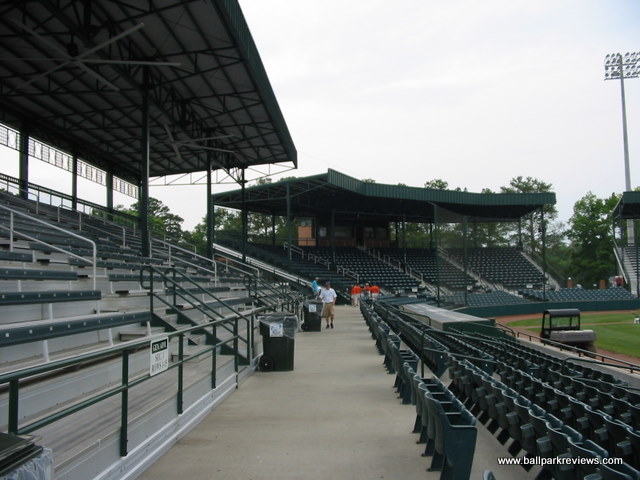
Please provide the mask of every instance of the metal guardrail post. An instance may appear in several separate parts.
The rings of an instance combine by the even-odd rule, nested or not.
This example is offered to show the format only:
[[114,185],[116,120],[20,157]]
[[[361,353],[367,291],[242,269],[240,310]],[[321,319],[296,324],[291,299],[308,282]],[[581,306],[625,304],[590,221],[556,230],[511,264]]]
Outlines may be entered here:
[[177,288],[176,275],[176,271],[175,267],[172,267],[171,270],[172,274],[173,292],[173,306],[177,306]]
[[10,434],[17,435],[18,433],[18,425],[19,403],[19,379],[9,381],[9,393],[8,416],[9,414],[8,423],[8,431]]
[[[211,374],[211,388],[214,389],[216,388],[217,378],[216,379],[217,361],[217,347],[212,348]],[[215,324],[212,328],[212,337],[215,341],[216,337],[216,328]]]
[[420,325],[421,329],[421,339],[420,346],[421,356],[420,361],[421,359],[421,378],[424,378],[424,358],[422,358],[422,357],[424,350],[424,339],[426,330],[426,326],[423,324]]
[[178,359],[179,363],[178,370],[178,381],[177,404],[177,410],[179,416],[183,413],[183,405],[184,383],[184,344],[185,336],[183,332],[178,335],[179,346],[178,344]]
[[121,395],[121,416],[120,439],[120,456],[123,457],[127,456],[128,452],[128,399],[129,367],[129,351],[125,349],[122,353],[122,379],[121,381],[123,389]]
[[250,365],[253,358],[254,349],[255,335],[255,318],[256,320],[255,312],[252,312],[249,322],[248,342],[249,358],[248,358]]
[[10,212],[10,224],[9,229],[10,227],[9,234],[9,251],[13,253],[14,241],[14,216],[13,212]]
[[[233,324],[233,333],[234,337],[233,341],[234,357],[234,370],[236,374],[239,372],[239,352],[238,329],[238,320],[236,317]],[[236,388],[238,388],[237,381],[236,383]]]

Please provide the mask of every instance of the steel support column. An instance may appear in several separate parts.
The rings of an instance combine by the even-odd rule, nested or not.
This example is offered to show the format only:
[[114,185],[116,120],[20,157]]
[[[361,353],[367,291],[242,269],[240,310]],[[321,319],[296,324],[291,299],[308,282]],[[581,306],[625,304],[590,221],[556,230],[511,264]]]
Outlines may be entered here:
[[407,253],[406,220],[406,213],[403,212],[402,219],[402,237],[403,259],[404,267],[406,270],[407,258]]
[[143,67],[143,76],[142,107],[141,112],[142,116],[140,181],[139,192],[138,211],[140,231],[142,245],[141,252],[143,256],[150,256],[151,251],[150,246],[150,239],[148,215],[149,185],[149,166],[150,161],[149,148],[150,129],[149,124],[149,84],[147,67]]
[[215,233],[215,215],[214,206],[212,202],[212,197],[211,193],[212,185],[212,179],[211,164],[210,162],[207,170],[206,201],[206,233],[207,231],[206,237],[207,241],[206,246],[206,256],[212,260],[214,255],[213,249],[213,245]]
[[335,209],[331,209],[330,228],[330,241],[332,257],[332,261],[335,265],[336,259],[336,255],[335,232]]
[[287,231],[288,253],[288,258],[290,262],[292,258],[292,242],[291,207],[290,185],[291,184],[287,183],[286,188],[286,212],[287,216],[286,220],[287,224]]
[[272,240],[271,242],[273,247],[276,245],[276,217],[275,212],[272,212],[271,217],[271,224]]
[[106,206],[108,210],[109,214],[108,216],[109,220],[113,220],[113,216],[112,213],[114,209],[113,188],[113,173],[109,170],[106,175]]
[[437,300],[437,306],[440,307],[440,272],[439,249],[439,234],[438,213],[438,209],[437,205],[434,205],[434,226],[432,230],[432,249],[435,242],[435,250],[436,272],[436,278]]
[[[634,246],[636,250],[636,297],[640,299],[640,264],[637,262],[640,262],[640,258],[638,258],[638,240],[636,237],[634,244]],[[633,230],[636,236],[638,236],[638,232],[637,225],[635,225],[635,220],[631,221],[634,222],[634,227],[637,227],[633,229]]]
[[78,159],[77,154],[74,153],[72,157],[72,183],[71,187],[72,193],[72,208],[74,211],[77,210],[78,202]]
[[541,207],[540,211],[541,219],[541,224],[542,256],[543,278],[543,301],[547,301],[547,275],[546,252],[546,224],[544,212],[544,207]]
[[[463,220],[463,265],[465,276],[465,280],[468,273],[468,217],[465,216]],[[468,307],[468,287],[465,283],[464,290],[464,305]]]
[[24,129],[20,131],[19,154],[19,187],[20,189],[19,196],[24,199],[28,199],[29,168],[29,154],[28,152],[29,136],[28,130]]
[[245,169],[243,168],[241,172],[241,203],[242,237],[242,261],[246,262],[247,243],[248,225],[248,215],[246,203],[246,196],[245,187],[246,183],[245,176]]

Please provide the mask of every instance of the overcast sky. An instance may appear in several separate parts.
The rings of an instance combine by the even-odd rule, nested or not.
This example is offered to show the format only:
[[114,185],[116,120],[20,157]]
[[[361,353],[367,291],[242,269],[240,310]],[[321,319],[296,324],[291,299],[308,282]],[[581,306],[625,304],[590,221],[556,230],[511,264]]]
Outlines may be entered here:
[[[640,51],[640,3],[635,0],[448,0],[398,0],[393,2],[378,0],[239,0],[299,153],[299,176],[310,175],[333,168],[358,178],[372,178],[380,183],[405,183],[416,187],[433,178],[445,179],[452,188],[459,187],[474,191],[506,185],[514,176],[534,176],[554,185],[562,220],[571,217],[573,204],[589,190],[602,197],[625,189],[619,81],[604,81],[604,56],[610,52]],[[638,185],[640,150],[640,79],[626,81],[631,160],[632,186]]]
[[[625,189],[619,81],[604,81],[604,56],[608,53],[640,50],[640,3],[636,0],[395,0],[239,0],[298,151],[299,169],[284,175],[308,176],[334,169],[357,178],[371,178],[380,183],[422,186],[428,180],[441,177],[451,186],[476,191],[506,185],[515,176],[532,176],[553,184],[562,221],[571,217],[573,204],[589,190],[602,197]],[[151,194],[161,199],[186,220],[184,227],[190,229],[205,215],[204,188],[152,187]],[[626,81],[631,163],[632,187],[638,186],[640,150],[640,78]],[[32,181],[40,184],[35,167],[31,169]]]

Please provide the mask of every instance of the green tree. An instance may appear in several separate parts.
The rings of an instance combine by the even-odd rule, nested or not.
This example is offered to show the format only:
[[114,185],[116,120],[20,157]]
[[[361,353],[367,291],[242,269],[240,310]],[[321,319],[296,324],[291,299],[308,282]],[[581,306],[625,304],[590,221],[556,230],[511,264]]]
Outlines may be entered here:
[[569,219],[569,228],[566,233],[571,243],[571,275],[577,282],[586,285],[591,285],[616,273],[616,265],[615,260],[612,228],[608,216],[620,198],[618,194],[612,194],[607,198],[598,198],[593,192],[589,192],[574,204],[574,215]]
[[[541,252],[542,246],[542,216],[541,211],[537,210],[522,217],[523,227],[522,235],[523,239],[522,245],[525,250],[536,254]],[[553,192],[553,185],[532,177],[525,177],[519,176],[512,179],[508,186],[501,187],[501,193],[546,193]],[[545,205],[542,210],[544,213],[544,219],[547,227],[556,220],[558,212],[554,205]],[[512,231],[512,236],[516,236],[518,232]]]
[[[149,197],[148,202],[148,212],[149,228],[152,234],[177,241],[181,240],[183,232],[182,229],[183,218],[171,212],[168,206],[164,205],[163,202],[153,197]],[[139,205],[137,201],[128,208],[119,205],[114,208],[117,210],[137,217]]]
[[424,187],[426,188],[440,190],[447,190],[449,186],[448,182],[442,179],[432,179],[425,182]]

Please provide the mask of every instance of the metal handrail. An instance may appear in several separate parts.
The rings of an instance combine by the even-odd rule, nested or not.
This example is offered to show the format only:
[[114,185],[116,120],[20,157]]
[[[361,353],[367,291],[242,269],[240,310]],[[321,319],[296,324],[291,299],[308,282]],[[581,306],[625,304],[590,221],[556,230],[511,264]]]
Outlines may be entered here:
[[[272,265],[249,256],[246,256],[246,264],[250,264],[251,267],[261,269],[288,280],[310,288],[311,282],[300,277],[276,268]],[[241,261],[241,254],[228,247],[215,243],[213,245],[216,250],[219,250],[227,255],[232,256],[239,261]]]
[[[46,194],[52,197],[57,197],[63,200],[73,201],[73,197],[67,194],[49,189],[33,183],[28,183],[28,189],[23,189],[20,185],[19,180],[8,175],[0,173],[0,180],[6,183],[8,188],[11,183],[14,189],[19,193],[25,192],[29,195],[36,196],[36,203],[44,203],[40,198],[40,193]],[[116,211],[112,212],[101,205],[78,198],[76,200],[79,205],[103,212],[131,222],[137,221],[137,218],[123,212]],[[31,190],[36,190],[38,195],[34,194]],[[53,207],[54,205],[50,203],[48,204]]]
[[[221,314],[187,290],[182,287],[176,279],[177,276],[199,289],[201,293],[209,296],[236,315],[246,321],[248,317],[194,281],[187,275],[178,271],[173,267],[166,268],[162,270],[152,266],[145,266],[140,271],[140,283],[143,288],[147,288],[144,284],[147,279],[144,275],[145,271],[150,271],[150,276],[148,277],[149,283],[150,311],[154,311],[153,299],[156,298],[167,305],[173,308],[177,308],[175,300],[177,296],[191,304],[191,306],[203,314],[208,318],[212,319],[216,316],[221,316]],[[154,274],[159,274],[166,288],[169,284],[173,289],[174,305],[170,305],[167,301],[161,298],[154,290]],[[167,271],[171,273],[171,276],[167,275]]]
[[358,273],[345,267],[339,266],[336,267],[336,272],[352,278],[356,280],[357,283],[360,283],[360,277]]
[[[613,242],[614,244],[614,253],[619,269],[622,273],[625,285],[629,285],[629,280],[630,276],[629,276],[624,263],[624,259],[626,255],[622,247],[618,246],[618,243],[614,236]],[[622,258],[620,257],[622,252]]]
[[636,371],[640,371],[640,365],[625,361],[626,360],[621,360],[611,356],[578,348],[574,346],[570,346],[548,339],[542,339],[541,337],[523,332],[515,331],[515,338],[519,338],[521,335],[527,337],[529,341],[537,340],[542,344],[548,344],[557,347],[562,351],[566,350],[575,353],[579,356],[586,356],[594,358],[599,358],[602,360],[598,363],[605,365],[610,365],[604,361],[606,359],[619,363],[611,365],[626,369],[630,369],[631,372]]
[[[55,250],[61,252],[85,262],[91,264],[93,277],[92,281],[93,285],[93,290],[96,290],[97,246],[95,242],[87,238],[56,226],[22,212],[17,211],[8,207],[0,205],[0,209],[10,212],[10,227],[0,226],[2,228],[10,231],[10,250],[13,250],[13,236],[15,232],[21,236],[29,240],[39,243]],[[23,217],[52,229],[62,232],[65,234],[90,244],[92,251],[92,259],[90,261],[84,257],[80,256],[56,246],[50,244],[42,240],[22,232],[17,231],[14,227],[14,214]]]
[[[27,434],[101,402],[119,393],[124,397],[121,404],[120,451],[122,456],[127,456],[128,420],[128,406],[127,399],[128,391],[133,387],[153,378],[149,373],[129,381],[128,369],[129,353],[148,346],[153,339],[178,336],[179,358],[170,365],[167,371],[175,368],[179,368],[178,383],[178,414],[183,414],[183,404],[182,399],[184,387],[183,366],[189,359],[185,359],[183,349],[185,335],[194,331],[234,321],[236,318],[224,318],[205,324],[185,328],[172,332],[166,332],[117,345],[38,365],[24,368],[0,375],[0,385],[9,384],[8,427],[8,431],[14,435]],[[123,363],[121,384],[83,399],[70,406],[19,427],[19,389],[21,380],[71,367],[80,367],[88,362],[110,359],[116,354],[120,354]],[[217,349],[231,342],[237,342],[238,337],[237,333],[230,338],[216,343],[193,355],[194,358],[211,352],[214,366]],[[215,371],[212,371],[212,388],[216,388]],[[237,374],[238,368],[237,361],[235,367]],[[239,352],[235,350],[236,360]]]
[[301,255],[301,258],[305,259],[304,258],[304,249],[292,244],[289,246],[288,242],[283,242],[283,247],[285,250],[290,248],[292,252],[294,252]]
[[[216,265],[221,262],[201,255],[189,250],[183,248],[162,240],[153,238],[151,243],[157,242],[162,244],[171,249],[180,251],[192,257],[194,257],[207,263],[210,263]],[[230,268],[244,274],[254,275],[259,276],[259,270],[255,267],[246,264],[242,266],[247,268],[246,269],[250,271],[247,271],[239,267],[231,265],[232,266],[226,265],[226,267]],[[218,245],[214,244],[217,249]]]

